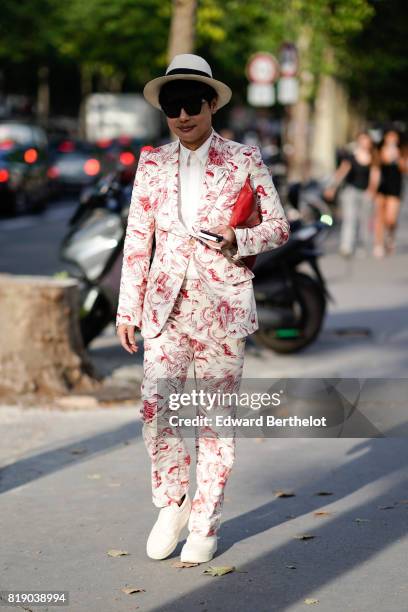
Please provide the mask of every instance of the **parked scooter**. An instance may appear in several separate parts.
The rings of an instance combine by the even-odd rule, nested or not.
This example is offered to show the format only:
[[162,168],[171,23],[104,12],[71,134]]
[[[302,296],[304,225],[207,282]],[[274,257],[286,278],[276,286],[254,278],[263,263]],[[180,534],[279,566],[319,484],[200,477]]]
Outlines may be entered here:
[[325,224],[330,226],[334,224],[334,218],[332,209],[323,196],[324,188],[324,184],[314,179],[303,182],[294,182],[289,185],[287,193],[287,199],[290,210],[289,219],[299,219],[306,223],[312,223],[319,220]]
[[79,281],[80,299],[80,327],[84,344],[88,344],[103,331],[107,324],[115,319],[117,309],[125,234],[133,183],[118,171],[105,176],[95,185],[82,192],[79,203],[69,222],[69,229],[60,246],[60,258],[64,263],[66,271]]
[[[312,343],[317,337],[323,325],[327,302],[331,297],[319,267],[318,258],[322,253],[317,244],[318,240],[323,240],[330,227],[319,220],[307,225],[298,220],[291,223],[291,232],[289,240],[281,247],[258,255],[254,269],[255,277],[253,281],[258,314],[259,328],[255,335],[258,341],[278,353],[291,353],[299,351]],[[308,274],[298,268],[307,263],[312,273]]]
[[[80,325],[84,343],[88,344],[111,322],[115,320],[118,302],[123,254],[123,247],[132,188],[132,181],[124,185],[118,173],[111,173],[92,188],[83,193],[76,211],[70,220],[69,230],[61,245],[60,256],[69,274],[79,279],[81,304],[80,315]],[[255,267],[254,289],[258,307],[259,329],[256,333],[257,339],[265,345],[280,353],[295,352],[308,345],[315,339],[321,328],[324,317],[328,293],[317,263],[320,252],[315,245],[316,238],[328,227],[319,221],[305,227],[299,220],[292,224],[291,236],[286,244],[272,251],[258,255]],[[314,275],[308,275],[298,270],[299,264],[307,262],[310,266]],[[153,240],[153,257],[155,244]]]

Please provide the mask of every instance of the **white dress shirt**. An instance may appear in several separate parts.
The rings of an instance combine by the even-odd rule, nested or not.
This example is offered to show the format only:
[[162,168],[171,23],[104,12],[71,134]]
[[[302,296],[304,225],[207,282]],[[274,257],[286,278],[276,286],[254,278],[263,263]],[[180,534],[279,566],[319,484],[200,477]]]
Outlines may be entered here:
[[[192,233],[192,224],[195,218],[200,200],[204,177],[204,173],[206,165],[211,141],[213,134],[212,129],[210,136],[199,148],[194,151],[190,150],[180,143],[179,168],[179,184],[178,213],[180,221],[182,222],[188,233]],[[190,279],[199,277],[197,270],[192,258],[190,258],[185,277]]]

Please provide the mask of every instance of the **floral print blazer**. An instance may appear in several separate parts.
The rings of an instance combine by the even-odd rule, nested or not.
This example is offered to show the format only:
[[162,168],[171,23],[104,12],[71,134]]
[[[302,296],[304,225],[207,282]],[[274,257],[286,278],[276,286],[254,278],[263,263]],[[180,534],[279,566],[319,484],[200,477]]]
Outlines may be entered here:
[[[228,225],[232,209],[248,175],[262,214],[262,223],[252,228],[235,228],[237,246],[227,254],[209,247],[199,239],[188,234],[178,216],[178,169],[179,141],[175,141],[152,150],[141,153],[133,187],[125,238],[116,326],[122,323],[134,325],[140,329],[143,337],[154,338],[160,333],[172,309],[182,284],[190,257],[193,257],[204,289],[210,299],[225,335],[240,338],[259,329],[252,280],[254,273],[242,262],[242,257],[253,255],[279,247],[287,241],[289,236],[289,225],[270,174],[261,157],[259,147],[245,145],[223,138],[214,130],[205,171],[201,197],[193,225],[194,233],[201,228],[209,229],[220,224]],[[154,234],[156,247],[153,260],[150,264]]]

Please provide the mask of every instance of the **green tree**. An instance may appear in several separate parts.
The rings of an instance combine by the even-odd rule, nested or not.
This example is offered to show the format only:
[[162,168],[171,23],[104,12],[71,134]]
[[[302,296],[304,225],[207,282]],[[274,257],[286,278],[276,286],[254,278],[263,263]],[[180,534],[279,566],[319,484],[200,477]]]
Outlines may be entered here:
[[287,0],[284,4],[279,0],[263,0],[262,3],[256,0],[202,0],[198,10],[197,33],[199,50],[211,56],[217,68],[217,73],[228,79],[237,88],[243,90],[246,83],[244,72],[244,66],[250,54],[256,51],[265,51],[276,53],[282,43],[287,40],[294,42],[307,38],[308,44],[301,57],[302,69],[308,70],[316,77],[323,71],[335,72],[339,67],[335,64],[327,64],[324,59],[326,47],[335,49],[335,56],[343,58],[349,37],[362,29],[373,13],[373,9],[366,0]]
[[67,3],[61,2],[58,9],[63,25],[60,31],[58,41],[58,50],[62,57],[69,58],[92,73],[102,75],[108,82],[111,77],[126,78],[140,88],[143,83],[154,75],[166,60],[166,52],[171,13],[170,5],[159,0],[87,0],[71,0]]
[[370,5],[374,12],[373,17],[365,27],[348,41],[348,45],[345,51],[340,75],[344,80],[356,105],[361,108],[361,112],[373,119],[384,121],[397,119],[408,122],[407,100],[408,96],[408,70],[407,39],[408,33],[406,13],[407,7],[405,0],[371,0]]

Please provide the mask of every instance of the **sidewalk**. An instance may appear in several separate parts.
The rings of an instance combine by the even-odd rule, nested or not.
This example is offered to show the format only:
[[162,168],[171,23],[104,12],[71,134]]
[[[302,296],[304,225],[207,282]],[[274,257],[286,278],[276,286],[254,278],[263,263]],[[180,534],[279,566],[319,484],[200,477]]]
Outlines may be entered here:
[[[4,443],[1,450],[2,469],[0,507],[2,540],[1,589],[69,590],[71,612],[120,612],[138,609],[151,611],[230,610],[266,612],[286,610],[296,612],[309,608],[302,600],[311,597],[319,600],[315,607],[325,612],[405,611],[407,595],[406,571],[407,477],[408,450],[405,439],[331,440],[303,439],[239,440],[236,465],[227,487],[219,554],[210,564],[181,570],[171,566],[180,551],[181,543],[171,558],[157,563],[145,557],[145,540],[157,514],[150,502],[147,459],[133,409],[105,411],[51,412],[2,408],[1,415]],[[216,578],[202,574],[205,567],[211,565],[234,565],[241,571]],[[295,491],[295,497],[276,499],[273,492],[279,489]],[[117,558],[106,556],[109,549],[125,549],[130,555]],[[120,591],[125,586],[144,588],[144,592],[129,596]],[[316,538],[303,541],[294,536],[309,533]],[[314,511],[328,511],[329,515],[315,516]],[[320,491],[332,492],[330,496],[315,495]]]
[[[156,562],[145,557],[145,541],[157,513],[150,500],[149,466],[135,407],[62,411],[1,407],[0,488],[1,572],[0,590],[68,590],[70,594],[69,612],[177,611],[300,612],[311,608],[325,612],[407,611],[408,589],[406,575],[408,500],[407,466],[408,447],[404,438],[364,439],[238,439],[236,463],[227,487],[218,554],[212,562],[194,568],[173,568],[183,542],[168,560]],[[408,318],[407,289],[408,220],[404,207],[397,255],[387,260],[358,259],[347,263],[333,252],[322,260],[323,269],[338,303],[330,308],[323,333],[316,344],[296,356],[278,356],[249,342],[244,377],[310,376],[407,377]],[[100,367],[120,378],[131,370],[135,377],[140,375],[142,353],[130,358],[108,334],[92,345],[91,354]],[[234,565],[238,571],[214,578],[202,573],[207,566]],[[116,558],[107,556],[108,549],[128,550],[129,555]],[[120,590],[127,586],[142,588],[141,592],[128,596]],[[293,497],[275,497],[276,490],[294,491]],[[316,536],[305,541],[295,537],[303,533]],[[308,606],[306,598],[319,600]],[[315,495],[324,490],[332,495]]]

